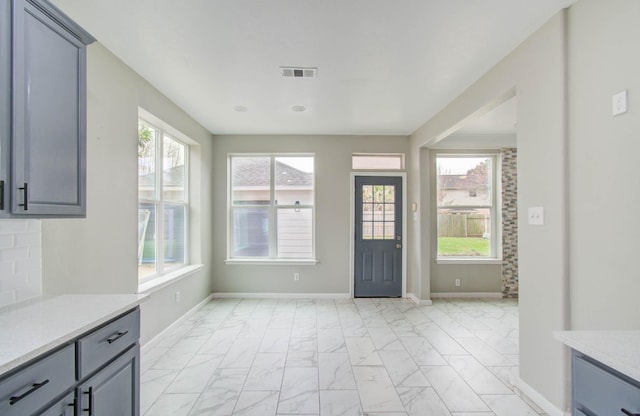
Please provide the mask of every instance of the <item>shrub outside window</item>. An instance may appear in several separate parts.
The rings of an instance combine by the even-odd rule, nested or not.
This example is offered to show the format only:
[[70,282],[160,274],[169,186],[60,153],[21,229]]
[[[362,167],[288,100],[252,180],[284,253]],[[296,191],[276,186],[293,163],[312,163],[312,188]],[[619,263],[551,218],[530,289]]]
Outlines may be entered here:
[[187,261],[188,185],[188,165],[189,149],[187,145],[156,126],[141,119],[138,126],[138,276],[141,281],[169,272],[186,265]]
[[463,257],[468,258],[496,258],[496,219],[495,206],[496,202],[495,189],[495,155],[450,155],[438,154],[436,158],[436,178],[437,188],[436,192],[437,214],[437,254],[439,258]]
[[307,155],[231,155],[229,158],[230,170],[229,220],[230,240],[228,255],[230,259],[314,259],[314,157]]

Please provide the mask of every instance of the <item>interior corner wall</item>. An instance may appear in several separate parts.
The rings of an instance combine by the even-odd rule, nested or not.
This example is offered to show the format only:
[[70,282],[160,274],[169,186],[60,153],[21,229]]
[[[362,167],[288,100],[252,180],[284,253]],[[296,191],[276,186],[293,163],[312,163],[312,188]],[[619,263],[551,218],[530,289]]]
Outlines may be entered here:
[[[571,276],[570,285],[571,325],[573,329],[640,329],[640,305],[637,296],[640,291],[640,275],[637,264],[638,233],[640,220],[637,210],[640,203],[640,178],[638,159],[640,152],[640,55],[637,50],[640,37],[640,3],[636,0],[581,0],[572,7],[569,17],[569,92],[570,112],[569,116],[570,192],[570,264]],[[628,112],[617,116],[612,115],[612,94],[628,90]]]
[[[145,342],[210,294],[211,290],[209,253],[211,249],[211,175],[212,135],[99,43],[88,46],[87,78],[87,216],[83,219],[42,219],[43,294],[82,293],[138,293],[137,262],[137,130],[138,106],[145,109],[199,143],[195,151],[200,160],[190,168],[200,170],[200,184],[192,181],[193,208],[191,233],[200,238],[191,240],[195,261],[205,263],[202,270],[152,294],[142,306],[142,342]],[[181,302],[167,301],[176,290],[181,290]]]
[[[569,366],[564,347],[553,337],[553,331],[567,328],[567,273],[566,138],[566,9],[555,16],[480,79],[415,132],[411,138],[411,152],[420,152],[421,148],[437,141],[480,109],[493,107],[516,93],[518,109],[518,179],[520,318],[520,377],[522,381],[545,398],[554,408],[564,410],[568,407],[569,393],[566,384]],[[525,222],[527,207],[542,206],[545,210],[545,226],[530,226]],[[421,204],[429,204],[428,196],[421,192]],[[420,260],[424,268],[432,259],[428,256]],[[422,280],[421,285],[430,286],[429,280]],[[429,183],[422,182],[422,190]],[[429,232],[424,229],[416,232]]]
[[[348,295],[353,274],[350,268],[350,245],[353,237],[350,233],[351,167],[351,157],[353,153],[408,153],[408,136],[323,136],[303,135],[299,136],[249,135],[214,135],[213,186],[215,194],[213,212],[214,234],[212,258],[213,266],[213,291],[227,293],[270,294]],[[227,179],[227,158],[230,153],[315,153],[315,245],[317,265],[287,265],[280,264],[266,265],[226,264],[227,250]],[[300,280],[293,281],[293,273],[299,273]]]

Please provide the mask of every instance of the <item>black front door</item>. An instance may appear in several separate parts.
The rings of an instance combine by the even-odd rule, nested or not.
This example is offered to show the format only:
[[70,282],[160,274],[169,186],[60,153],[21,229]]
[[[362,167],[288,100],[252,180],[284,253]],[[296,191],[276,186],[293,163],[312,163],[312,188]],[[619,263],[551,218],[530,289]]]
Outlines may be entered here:
[[402,293],[402,177],[388,177],[356,176],[355,181],[355,210],[354,297],[400,297]]

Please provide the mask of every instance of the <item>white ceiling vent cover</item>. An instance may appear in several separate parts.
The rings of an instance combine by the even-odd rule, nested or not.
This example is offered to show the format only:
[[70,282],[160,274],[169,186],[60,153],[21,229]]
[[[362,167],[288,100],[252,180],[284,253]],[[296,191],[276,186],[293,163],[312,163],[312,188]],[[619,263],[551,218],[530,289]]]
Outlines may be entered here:
[[317,75],[317,67],[280,67],[281,71],[281,75],[284,77],[301,78],[315,78]]

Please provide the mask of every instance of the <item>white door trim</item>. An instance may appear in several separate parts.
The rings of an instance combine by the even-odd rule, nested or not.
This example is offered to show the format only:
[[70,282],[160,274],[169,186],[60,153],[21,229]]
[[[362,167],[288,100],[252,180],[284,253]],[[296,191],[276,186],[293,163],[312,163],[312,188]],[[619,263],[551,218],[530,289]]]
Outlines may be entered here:
[[350,248],[348,277],[349,279],[349,289],[350,297],[354,298],[354,269],[355,263],[354,258],[355,240],[355,178],[358,176],[402,177],[402,211],[403,219],[402,232],[403,236],[402,245],[402,297],[407,298],[406,278],[407,276],[407,249],[406,245],[407,237],[407,217],[406,213],[407,201],[407,176],[406,172],[391,172],[387,171],[381,172],[368,172],[351,172],[350,177],[350,217],[349,236]]

